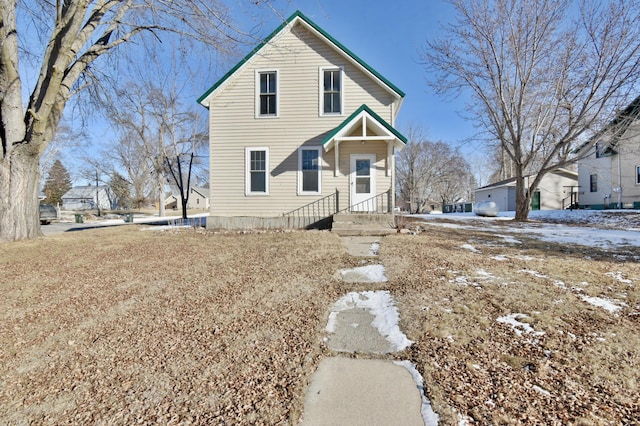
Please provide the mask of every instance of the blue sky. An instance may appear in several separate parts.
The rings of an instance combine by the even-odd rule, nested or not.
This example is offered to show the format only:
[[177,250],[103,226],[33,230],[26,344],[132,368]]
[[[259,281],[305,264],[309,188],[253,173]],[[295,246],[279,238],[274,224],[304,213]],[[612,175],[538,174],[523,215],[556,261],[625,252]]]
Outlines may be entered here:
[[464,110],[466,99],[446,100],[434,94],[426,82],[427,73],[424,66],[420,64],[420,51],[425,48],[427,39],[432,39],[439,31],[440,23],[445,23],[452,17],[452,6],[441,0],[396,0],[390,3],[373,0],[277,0],[269,2],[278,13],[269,11],[250,19],[251,9],[246,0],[225,0],[226,4],[233,10],[235,18],[247,29],[259,23],[263,25],[259,35],[266,37],[284,20],[297,10],[299,10],[406,93],[405,99],[396,124],[401,131],[411,124],[419,125],[424,128],[429,139],[444,141],[453,146],[460,146],[464,153],[473,154],[477,152],[476,147],[463,142],[478,132],[470,122],[460,117],[458,112]]
[[[228,6],[233,18],[242,31],[253,32],[259,27],[256,39],[242,47],[236,58],[212,64],[209,70],[201,69],[200,75],[190,82],[190,92],[184,102],[193,102],[210,87],[240,59],[258,44],[260,38],[266,37],[296,10],[300,11],[406,93],[396,126],[403,132],[411,124],[422,127],[429,139],[435,141],[439,140],[461,149],[470,164],[480,160],[483,155],[480,143],[471,144],[465,140],[474,136],[476,131],[471,122],[460,117],[459,112],[464,110],[466,99],[446,100],[436,95],[427,84],[425,67],[420,62],[420,51],[425,48],[427,39],[432,39],[438,32],[441,24],[449,21],[452,16],[452,7],[443,0],[396,0],[392,2],[382,2],[378,0],[267,0],[269,6],[256,5],[254,1],[242,0],[221,0]],[[84,149],[61,153],[60,157],[70,170],[77,184],[85,182],[76,175],[80,168],[85,166],[83,156],[105,146],[102,142],[117,138],[110,125],[97,116],[89,131],[89,146]]]

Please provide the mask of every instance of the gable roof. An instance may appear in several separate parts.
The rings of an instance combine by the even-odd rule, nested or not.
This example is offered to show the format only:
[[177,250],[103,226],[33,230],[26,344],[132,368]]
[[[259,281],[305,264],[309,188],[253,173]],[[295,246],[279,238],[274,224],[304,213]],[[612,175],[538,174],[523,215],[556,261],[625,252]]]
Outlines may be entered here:
[[365,104],[364,104],[353,113],[339,125],[327,134],[321,143],[325,151],[329,151],[334,145],[336,140],[347,138],[357,125],[362,125],[363,132],[366,132],[367,123],[371,123],[382,135],[364,136],[353,137],[354,139],[365,140],[366,138],[377,139],[386,139],[393,140],[398,148],[402,149],[407,142],[407,138],[372,110]]
[[608,130],[613,129],[613,133],[606,147],[602,148],[609,153],[616,153],[613,148],[615,148],[622,134],[626,131],[633,121],[637,119],[640,115],[640,95],[623,110],[618,113],[611,122],[606,125],[587,141],[575,149],[573,152],[578,153],[586,147],[592,145],[594,141],[598,141]]
[[[513,177],[481,187],[475,189],[474,191],[483,190],[492,188],[511,187],[516,187],[516,179],[517,178]],[[560,168],[555,170],[547,172],[545,176],[550,174],[554,174],[560,176],[570,179],[574,179],[577,181],[578,177],[578,173],[574,171],[562,168]],[[532,174],[524,177],[528,178],[535,176]]]
[[404,99],[405,93],[393,84],[374,69],[303,14],[298,10],[284,22],[219,80],[201,96],[196,100],[202,105],[208,108],[210,99],[215,96],[217,91],[252,59],[275,39],[286,33],[290,32],[296,24],[300,23],[324,41],[335,50],[347,59],[355,66],[363,71],[395,97],[400,100]]
[[79,186],[73,187],[60,198],[65,199],[83,199],[87,198],[92,199],[96,196],[96,191],[100,192],[104,191],[108,191],[108,186],[101,185],[96,187],[97,186]]

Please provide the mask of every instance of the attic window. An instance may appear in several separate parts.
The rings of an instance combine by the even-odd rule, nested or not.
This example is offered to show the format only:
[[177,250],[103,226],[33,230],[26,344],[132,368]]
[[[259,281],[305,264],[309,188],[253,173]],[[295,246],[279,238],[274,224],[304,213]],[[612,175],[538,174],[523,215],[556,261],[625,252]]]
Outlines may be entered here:
[[343,91],[343,73],[341,68],[333,68],[329,69],[320,69],[321,89],[320,101],[321,103],[321,115],[342,115]]
[[256,74],[257,100],[257,116],[262,117],[278,117],[278,72],[275,70],[270,70],[268,71],[258,71]]

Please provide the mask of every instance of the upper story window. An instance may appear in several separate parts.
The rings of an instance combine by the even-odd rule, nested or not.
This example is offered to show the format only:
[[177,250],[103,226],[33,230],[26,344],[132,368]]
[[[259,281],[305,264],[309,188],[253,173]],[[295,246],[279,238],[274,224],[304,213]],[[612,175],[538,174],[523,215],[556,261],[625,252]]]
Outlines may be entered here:
[[300,195],[311,194],[317,194],[321,193],[321,147],[301,147],[298,151],[299,174],[298,181],[298,192]]
[[636,184],[640,184],[640,166],[637,166],[636,169]]
[[320,69],[321,86],[320,107],[321,115],[341,115],[343,111],[343,73],[341,68]]
[[278,117],[278,90],[279,86],[278,79],[278,74],[277,70],[270,70],[268,71],[258,71],[256,74],[257,100],[256,111],[256,115],[260,117]]
[[269,152],[268,148],[246,148],[245,155],[245,190],[247,195],[268,195],[269,191]]

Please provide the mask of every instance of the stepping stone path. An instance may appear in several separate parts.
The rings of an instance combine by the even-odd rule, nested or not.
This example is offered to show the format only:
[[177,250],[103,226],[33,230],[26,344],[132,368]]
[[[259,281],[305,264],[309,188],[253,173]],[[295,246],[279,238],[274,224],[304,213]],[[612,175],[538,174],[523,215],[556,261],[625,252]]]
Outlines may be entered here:
[[[437,425],[438,417],[433,411],[422,390],[423,385],[422,378],[413,365],[407,361],[400,362],[377,359],[357,359],[337,356],[322,360],[307,391],[302,422],[303,426],[322,425]],[[328,335],[324,340],[328,348],[335,352],[379,355],[401,351],[413,343],[398,328],[399,314],[389,291],[348,292],[333,305],[326,328]],[[387,282],[383,265],[369,265],[364,267],[339,271],[344,282],[373,283]],[[344,237],[343,241],[349,254],[360,257],[377,256],[380,245],[379,237]]]

